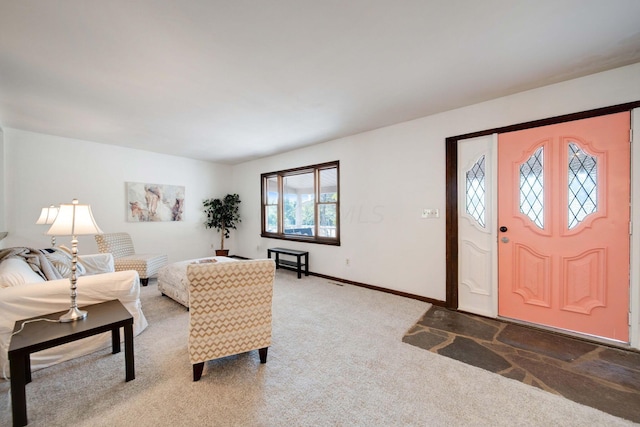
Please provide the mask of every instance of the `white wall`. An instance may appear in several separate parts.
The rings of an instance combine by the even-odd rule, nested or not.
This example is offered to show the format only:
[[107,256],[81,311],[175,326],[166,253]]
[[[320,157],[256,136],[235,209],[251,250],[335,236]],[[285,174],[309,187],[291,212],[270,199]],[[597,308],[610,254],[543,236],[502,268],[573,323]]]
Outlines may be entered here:
[[[215,231],[205,229],[201,204],[203,199],[222,196],[231,190],[231,171],[229,166],[114,146],[5,128],[4,138],[6,161],[5,170],[8,238],[1,242],[2,247],[20,246],[45,247],[50,245],[50,237],[44,235],[48,227],[35,224],[41,208],[51,204],[70,203],[73,198],[78,198],[80,203],[90,204],[98,225],[106,232],[126,231],[131,234],[137,252],[167,253],[171,261],[212,255],[211,244],[219,242]],[[184,222],[126,223],[125,182],[143,182],[185,186]],[[95,253],[97,249],[93,236],[80,236],[79,241],[79,253]],[[58,242],[70,246],[70,237],[57,237]]]
[[[243,202],[243,223],[237,234],[237,253],[249,257],[266,257],[266,247],[281,246],[310,251],[310,271],[440,300],[445,300],[445,138],[457,135],[628,102],[640,100],[640,63],[614,70],[530,91],[336,140],[268,158],[245,163],[234,167],[234,190],[241,195]],[[260,174],[333,160],[340,160],[341,232],[341,247],[260,239]],[[440,210],[440,219],[420,219],[422,208],[436,208]],[[345,265],[345,258],[350,258],[350,266]]]

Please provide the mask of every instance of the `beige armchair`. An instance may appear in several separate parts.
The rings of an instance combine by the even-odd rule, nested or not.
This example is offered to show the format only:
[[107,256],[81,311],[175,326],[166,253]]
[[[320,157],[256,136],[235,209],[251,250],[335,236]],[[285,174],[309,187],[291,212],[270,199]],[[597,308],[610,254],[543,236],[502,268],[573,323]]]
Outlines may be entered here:
[[160,268],[168,264],[168,255],[160,254],[137,254],[135,252],[132,240],[128,233],[121,232],[119,233],[108,233],[96,235],[95,236],[99,252],[104,253],[112,253],[114,258],[115,271],[135,270],[138,272],[142,286],[147,286],[149,278],[157,273]]
[[205,362],[223,357],[259,349],[260,363],[266,363],[268,348],[271,344],[272,306],[273,286],[275,271],[275,261],[266,259],[232,262],[194,263],[187,266],[187,276],[189,284],[189,294],[190,318],[188,342],[190,361],[193,366],[193,380],[198,381],[202,374]]

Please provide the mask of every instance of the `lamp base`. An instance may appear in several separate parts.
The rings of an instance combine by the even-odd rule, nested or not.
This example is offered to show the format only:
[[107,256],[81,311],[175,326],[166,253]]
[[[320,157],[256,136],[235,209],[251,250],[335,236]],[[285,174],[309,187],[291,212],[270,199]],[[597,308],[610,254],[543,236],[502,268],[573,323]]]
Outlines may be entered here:
[[80,310],[76,307],[72,307],[66,314],[62,315],[59,319],[60,322],[65,323],[83,319],[87,317],[88,314],[87,311]]

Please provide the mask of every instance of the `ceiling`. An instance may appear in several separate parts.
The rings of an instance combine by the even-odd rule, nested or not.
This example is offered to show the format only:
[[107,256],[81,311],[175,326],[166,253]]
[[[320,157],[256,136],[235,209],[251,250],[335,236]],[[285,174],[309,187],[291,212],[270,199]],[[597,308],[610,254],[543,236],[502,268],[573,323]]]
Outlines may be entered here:
[[0,126],[224,163],[233,164],[417,118],[640,61],[640,0],[253,0],[0,0]]

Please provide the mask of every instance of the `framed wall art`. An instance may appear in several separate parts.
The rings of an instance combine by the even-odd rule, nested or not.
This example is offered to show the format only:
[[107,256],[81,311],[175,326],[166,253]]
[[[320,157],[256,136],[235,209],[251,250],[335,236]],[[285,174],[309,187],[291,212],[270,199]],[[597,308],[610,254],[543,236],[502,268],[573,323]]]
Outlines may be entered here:
[[143,183],[126,182],[126,196],[127,222],[148,222],[179,221],[183,221],[183,212],[185,192],[185,186]]

